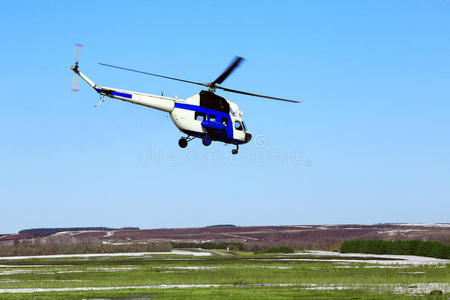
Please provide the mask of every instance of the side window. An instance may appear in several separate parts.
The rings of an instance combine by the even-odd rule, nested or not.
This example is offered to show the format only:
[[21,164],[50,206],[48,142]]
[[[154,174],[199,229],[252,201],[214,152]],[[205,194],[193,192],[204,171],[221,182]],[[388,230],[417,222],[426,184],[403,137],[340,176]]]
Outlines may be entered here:
[[206,120],[206,114],[204,113],[199,112],[195,112],[195,120],[200,121],[202,121]]
[[235,121],[235,128],[238,130],[243,130],[242,125],[240,121]]
[[228,126],[228,118],[226,117],[222,117],[222,123],[224,126]]
[[210,116],[209,114],[209,121],[214,122],[216,122],[216,116],[211,114]]

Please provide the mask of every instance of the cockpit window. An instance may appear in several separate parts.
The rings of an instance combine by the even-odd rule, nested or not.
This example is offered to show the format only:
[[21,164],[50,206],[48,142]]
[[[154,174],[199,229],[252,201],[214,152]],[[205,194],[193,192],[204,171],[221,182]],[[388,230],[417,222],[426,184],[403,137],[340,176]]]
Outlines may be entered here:
[[228,118],[226,117],[222,117],[222,123],[224,126],[228,126]]
[[235,121],[235,128],[238,130],[243,130],[243,129],[242,125],[240,121]]
[[209,121],[214,122],[216,122],[216,116],[211,114],[210,116],[209,114]]
[[202,121],[206,120],[206,114],[204,113],[199,112],[195,112],[195,120],[200,121]]
[[244,130],[246,131],[247,129],[245,125],[244,121],[242,121],[242,125]]

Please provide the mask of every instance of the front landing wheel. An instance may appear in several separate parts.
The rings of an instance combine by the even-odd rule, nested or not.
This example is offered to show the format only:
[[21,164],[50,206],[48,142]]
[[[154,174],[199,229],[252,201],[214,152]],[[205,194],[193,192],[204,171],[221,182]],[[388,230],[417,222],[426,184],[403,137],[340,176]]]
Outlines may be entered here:
[[236,147],[237,148],[232,150],[232,154],[234,155],[238,154],[239,148],[239,144],[237,144]]
[[180,138],[178,142],[178,143],[181,148],[186,148],[188,144],[188,142],[186,138]]
[[209,136],[205,136],[202,138],[202,142],[204,146],[208,146],[211,145],[212,141],[212,140]]

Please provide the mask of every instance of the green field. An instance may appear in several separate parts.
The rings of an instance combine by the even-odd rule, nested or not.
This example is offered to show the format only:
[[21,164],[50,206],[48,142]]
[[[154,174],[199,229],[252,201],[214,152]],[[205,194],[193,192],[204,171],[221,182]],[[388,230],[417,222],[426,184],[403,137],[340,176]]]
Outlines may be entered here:
[[[0,299],[115,299],[168,299],[172,298],[189,299],[336,299],[414,299],[418,298],[441,299],[448,299],[448,284],[450,280],[449,264],[415,266],[411,265],[384,265],[357,262],[358,257],[339,258],[340,261],[331,261],[338,257],[322,256],[320,262],[315,255],[260,254],[240,253],[232,255],[215,251],[216,255],[203,257],[187,255],[163,254],[154,254],[138,256],[95,257],[38,258],[13,260],[0,260]],[[431,290],[443,290],[444,296],[429,296]]]

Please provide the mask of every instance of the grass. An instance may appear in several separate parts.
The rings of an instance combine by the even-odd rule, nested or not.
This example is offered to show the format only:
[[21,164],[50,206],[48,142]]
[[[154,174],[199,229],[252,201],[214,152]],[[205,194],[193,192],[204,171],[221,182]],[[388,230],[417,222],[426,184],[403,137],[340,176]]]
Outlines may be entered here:
[[[308,261],[312,256],[295,257],[296,261],[282,260],[293,256],[276,254],[239,254],[233,255],[218,255],[210,257],[198,257],[166,254],[129,257],[52,258],[38,259],[8,260],[0,261],[0,289],[35,288],[104,287],[197,284],[209,284],[232,285],[230,287],[150,289],[90,291],[50,292],[27,294],[10,294],[0,293],[0,299],[29,299],[30,295],[37,299],[128,298],[146,296],[164,299],[172,298],[195,299],[201,298],[216,299],[289,299],[302,297],[306,298],[325,299],[416,299],[410,295],[400,295],[391,293],[389,287],[401,284],[406,287],[419,283],[439,283],[444,284],[450,282],[450,265],[430,266],[396,266],[401,268],[365,268],[372,264],[354,263],[337,264],[332,262],[316,262]],[[348,287],[357,287],[357,290],[332,291],[304,289],[312,284],[323,286],[334,285]],[[254,285],[257,284],[291,284],[295,286],[273,287],[254,286],[246,287],[236,287],[236,285]],[[379,292],[375,291],[379,285],[383,287]],[[448,299],[436,297],[428,299]]]

